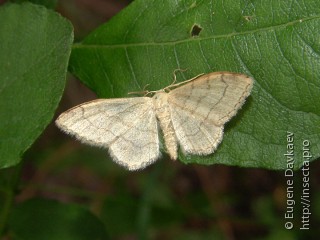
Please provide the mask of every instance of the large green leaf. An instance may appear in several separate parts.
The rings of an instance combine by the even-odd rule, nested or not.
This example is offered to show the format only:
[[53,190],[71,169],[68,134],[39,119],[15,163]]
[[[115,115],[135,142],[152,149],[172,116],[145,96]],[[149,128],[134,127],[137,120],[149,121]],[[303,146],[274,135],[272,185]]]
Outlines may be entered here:
[[79,44],[74,45],[71,57],[70,70],[101,97],[127,97],[128,92],[141,90],[149,83],[148,90],[157,90],[169,85],[173,80],[172,72],[176,69],[188,69],[178,74],[178,80],[185,80],[202,73],[221,71],[241,72],[252,76],[255,80],[253,92],[240,112],[226,125],[224,138],[216,153],[207,157],[189,156],[180,155],[180,160],[186,163],[212,164],[217,163],[240,166],[261,167],[273,169],[285,169],[287,162],[287,132],[293,133],[295,169],[303,165],[302,151],[304,139],[310,141],[310,150],[313,155],[312,160],[320,156],[320,91],[320,60],[319,56],[320,44],[320,6],[318,0],[292,1],[252,1],[248,0],[156,1],[137,0],[106,24],[97,29]]
[[22,155],[42,132],[52,119],[55,110],[61,97],[64,87],[68,61],[70,56],[71,46],[73,39],[73,29],[70,23],[58,14],[41,6],[26,3],[21,5],[13,4],[8,4],[0,8],[0,121],[0,167],[7,167],[17,164],[20,160]]
[[62,204],[56,201],[39,199],[33,199],[19,205],[12,211],[9,222],[10,231],[13,236],[13,239],[35,240],[39,239],[40,240],[46,239],[47,240],[83,240],[108,239],[104,226],[94,215],[85,209],[75,204]]

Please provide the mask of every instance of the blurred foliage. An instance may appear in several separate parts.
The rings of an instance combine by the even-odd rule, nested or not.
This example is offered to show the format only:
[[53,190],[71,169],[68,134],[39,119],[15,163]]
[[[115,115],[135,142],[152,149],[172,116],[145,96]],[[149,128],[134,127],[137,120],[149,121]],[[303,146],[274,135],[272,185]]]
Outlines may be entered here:
[[[14,167],[0,170],[0,233],[6,239],[185,239],[291,239],[317,239],[320,220],[320,183],[318,178],[320,162],[316,161],[310,165],[310,201],[311,207],[310,230],[298,230],[301,225],[302,207],[300,201],[302,190],[302,178],[301,171],[296,171],[293,179],[296,204],[294,208],[294,230],[285,230],[286,194],[286,178],[283,171],[272,171],[215,165],[211,166],[187,165],[169,160],[165,156],[154,165],[140,172],[127,172],[109,159],[105,150],[85,146],[77,143],[58,131],[54,125],[50,124],[33,146],[23,157],[23,162]],[[119,1],[114,1],[114,7],[103,7],[107,3],[103,0],[89,1],[66,0],[57,2],[56,6],[50,5],[53,1],[32,1],[59,11],[67,18],[72,20],[78,39],[107,19],[119,8]],[[275,20],[281,15],[311,20],[299,26],[309,26],[310,36],[300,35],[309,39],[318,37],[317,24],[319,17],[318,13],[310,16],[310,8],[315,13],[320,11],[316,1],[304,1],[305,12],[303,16],[296,15],[284,8],[289,2],[285,0],[271,3],[263,2],[271,8],[264,8],[267,15]],[[65,96],[59,112],[91,98],[93,93],[82,95],[87,89],[70,79]],[[152,69],[158,74],[140,72],[151,78],[138,78],[151,84],[156,88],[161,88],[172,80],[171,65],[166,71]],[[262,8],[253,8],[252,1],[234,1],[233,13],[238,14],[239,6],[248,6],[243,13]],[[33,65],[44,70],[57,67],[55,63],[61,61],[61,68],[65,67],[65,58],[57,58],[54,63],[43,60],[40,65]],[[254,97],[260,96],[261,84],[266,88],[276,88],[277,82],[261,81],[261,75],[257,76],[258,83]],[[23,14],[15,17],[13,21],[24,26],[21,31],[27,29],[32,36],[36,26],[26,24]],[[67,25],[63,28],[57,27],[61,18],[41,7],[34,7],[46,14],[57,17],[56,28],[47,29],[56,32],[71,30]],[[259,18],[255,14],[244,17],[239,23],[238,30],[249,21],[254,26]],[[187,7],[206,6],[206,1],[179,1]],[[36,98],[23,96],[28,92],[28,87],[25,83],[23,91],[10,95],[24,97],[27,103]],[[33,56],[38,50],[35,42],[26,54],[31,65]],[[202,69],[197,68],[189,70],[178,78],[187,78]],[[22,39],[13,34],[5,40],[13,44]],[[1,53],[9,54],[16,48],[4,49],[3,40],[0,44]],[[309,110],[318,111],[317,103],[313,101],[312,110],[309,101],[305,101]],[[308,48],[301,48],[300,54],[310,59]],[[312,151],[316,157],[319,142],[314,140]],[[275,161],[283,161],[286,148],[281,154],[277,153]],[[314,64],[318,63],[316,45],[310,45],[314,50]],[[137,16],[148,9],[148,4],[139,8]],[[232,27],[235,19],[229,14],[225,15]],[[51,78],[38,76],[34,81],[45,81]],[[253,62],[251,64],[259,63],[260,74],[265,67],[261,62]],[[195,14],[193,20],[201,20],[201,14]],[[247,70],[233,64],[233,70]],[[65,41],[67,47],[71,36],[67,34]],[[274,63],[281,67],[274,74],[283,71],[281,63]],[[43,92],[43,97],[49,97],[52,92]],[[13,120],[24,111],[19,112],[8,120]],[[43,129],[49,122],[45,121],[40,123]],[[215,14],[227,14],[214,9]],[[36,117],[38,111],[32,112],[31,117]],[[216,52],[211,48],[212,54],[220,53],[218,48]],[[1,78],[1,83],[12,74]],[[290,46],[282,42],[285,50]],[[318,87],[312,87],[311,91],[318,91]],[[54,112],[52,106],[47,117]],[[302,87],[301,96],[307,92]],[[314,139],[319,138],[318,134],[314,132]],[[46,43],[54,43],[54,37]],[[220,31],[229,31],[221,26]],[[235,123],[230,122],[230,128],[234,127]],[[223,65],[218,65],[211,69],[217,69]],[[20,47],[28,42],[21,41]],[[259,102],[263,103],[264,98],[259,98]],[[209,23],[201,23],[202,28]],[[11,24],[3,24],[1,29]],[[312,79],[316,85],[318,78]],[[32,143],[36,137],[28,139]],[[0,59],[6,62],[3,54]],[[278,34],[286,33],[280,29]],[[290,40],[286,34],[283,39]],[[216,1],[226,4],[231,2]],[[93,34],[86,41],[92,40]],[[301,111],[302,117],[307,112]],[[12,131],[12,126],[5,127]],[[297,58],[295,64],[302,60]],[[23,68],[16,67],[17,72]],[[283,26],[288,30],[291,26]],[[271,26],[270,33],[275,30]],[[165,34],[158,37],[171,36]],[[19,61],[25,60],[23,55]],[[5,36],[1,30],[0,36]],[[26,103],[21,100],[21,106]],[[319,116],[314,114],[314,120]],[[81,45],[74,45],[76,49]],[[295,27],[290,30],[299,30]],[[3,119],[2,109],[0,113]]]
[[55,9],[57,5],[58,0],[12,0],[9,2],[16,3],[21,3],[19,4],[23,3],[28,2],[35,4],[42,5],[49,9]]
[[[317,190],[319,186],[316,173],[312,174],[311,202],[312,208],[310,231],[302,231],[298,229],[301,225],[301,213],[299,207],[300,192],[298,186],[300,177],[298,172],[295,178],[296,188],[295,228],[289,231],[284,228],[285,221],[284,216],[286,209],[286,185],[283,171],[275,172],[263,170],[221,166],[188,166],[165,159],[145,170],[138,172],[127,172],[106,158],[106,151],[77,144],[69,140],[60,146],[53,140],[48,142],[45,149],[40,138],[35,147],[28,152],[23,172],[23,180],[16,200],[23,203],[19,211],[23,211],[25,199],[37,197],[56,199],[61,202],[75,202],[91,210],[101,221],[111,239],[213,239],[280,239],[309,239],[316,237],[320,211],[316,208],[320,202],[320,195]],[[31,232],[34,228],[34,221],[25,221],[24,231]],[[61,210],[60,221],[71,218]],[[11,223],[16,218],[20,219],[15,210],[11,218]],[[320,167],[319,163],[313,163],[313,169],[319,171]],[[41,209],[40,205],[37,211],[41,214]],[[91,228],[93,235],[96,229]]]
[[34,199],[33,200],[29,200],[19,205],[12,211],[9,223],[10,231],[13,231],[15,239],[36,240],[44,240],[42,239],[53,240],[59,239],[62,240],[77,240],[108,239],[103,224],[86,209],[74,204],[63,204],[52,200]]

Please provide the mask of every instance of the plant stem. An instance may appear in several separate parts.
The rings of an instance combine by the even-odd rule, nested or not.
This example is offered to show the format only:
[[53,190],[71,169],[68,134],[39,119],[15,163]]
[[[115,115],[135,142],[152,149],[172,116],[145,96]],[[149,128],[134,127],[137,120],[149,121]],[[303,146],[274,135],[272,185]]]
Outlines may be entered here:
[[0,213],[0,238],[4,233],[4,232],[7,220],[9,216],[9,215],[13,200],[13,196],[14,196],[12,189],[7,189],[3,191],[5,196],[4,199],[4,204],[2,209]]
[[[2,191],[4,196],[4,202],[3,207],[0,211],[0,237],[4,235],[5,230],[13,202],[15,194],[14,193],[20,178],[21,168],[22,170],[22,165],[20,162],[20,164],[13,168],[7,169],[2,170],[2,174],[4,185],[2,186],[1,187],[0,191]],[[7,180],[5,181],[6,176],[7,174]]]

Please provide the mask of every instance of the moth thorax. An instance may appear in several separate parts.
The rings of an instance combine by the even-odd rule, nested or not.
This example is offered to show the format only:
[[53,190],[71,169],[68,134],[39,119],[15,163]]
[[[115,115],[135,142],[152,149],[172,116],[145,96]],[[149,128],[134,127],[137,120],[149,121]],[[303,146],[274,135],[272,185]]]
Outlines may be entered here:
[[154,102],[156,115],[158,119],[163,133],[163,137],[165,142],[166,148],[168,153],[173,160],[177,160],[177,143],[175,133],[172,122],[171,118],[170,109],[168,102],[168,94],[165,92],[160,92],[156,93],[154,97],[153,96]]

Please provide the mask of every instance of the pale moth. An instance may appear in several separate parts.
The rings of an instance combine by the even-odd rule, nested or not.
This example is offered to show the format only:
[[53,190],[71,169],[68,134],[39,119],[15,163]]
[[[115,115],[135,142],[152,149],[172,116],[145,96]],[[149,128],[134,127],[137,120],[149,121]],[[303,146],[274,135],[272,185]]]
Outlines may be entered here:
[[254,80],[243,74],[227,72],[213,72],[186,81],[181,83],[173,84],[161,90],[150,92],[154,94],[153,97],[143,97],[108,99],[99,99],[79,105],[62,113],[56,121],[57,126],[68,134],[75,136],[78,140],[91,145],[107,148],[114,161],[130,170],[142,169],[151,164],[160,158],[159,127],[161,128],[167,153],[175,161],[178,157],[178,146],[184,154],[207,155],[213,153],[223,138],[223,132],[224,124],[234,116],[244,103],[246,98],[250,95]]

